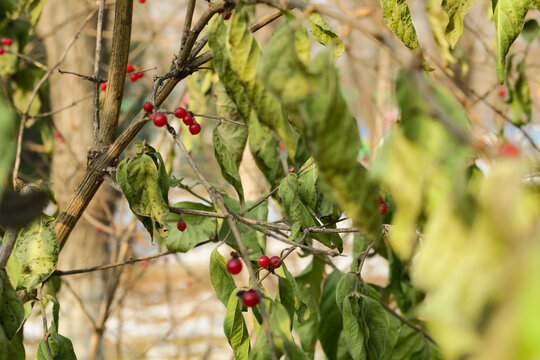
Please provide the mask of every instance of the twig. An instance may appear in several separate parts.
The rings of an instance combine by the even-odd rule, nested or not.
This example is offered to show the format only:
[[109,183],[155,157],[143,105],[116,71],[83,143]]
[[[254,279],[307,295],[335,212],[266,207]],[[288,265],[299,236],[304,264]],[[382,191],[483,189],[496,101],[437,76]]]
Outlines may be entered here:
[[210,115],[200,114],[193,114],[193,116],[206,118],[218,120],[230,123],[236,125],[245,127],[247,126],[245,123],[229,119],[219,116]]
[[189,0],[185,16],[184,27],[182,36],[181,41],[181,47],[179,52],[181,52],[182,51],[187,39],[192,23],[196,1],[194,0]]
[[279,190],[279,186],[263,196],[247,209],[238,214],[241,216],[244,216],[258,206],[268,199],[268,198],[274,194]]
[[[100,0],[99,5],[97,25],[96,34],[96,48],[95,53],[94,74],[94,78],[98,79],[100,74],[100,70],[102,54],[101,55],[102,45],[102,37],[103,21],[105,4],[105,0]],[[94,85],[93,93],[94,115],[94,142],[96,142],[98,137],[99,129],[100,125],[99,121],[99,98],[100,84],[96,83]]]
[[413,323],[399,314],[391,308],[384,302],[383,301],[379,301],[383,308],[392,315],[411,328],[417,331],[418,332],[425,338],[431,342],[435,345],[438,346],[437,342],[421,327],[418,326]]
[[9,49],[5,49],[5,52],[16,56],[30,63],[43,70],[48,71],[48,67],[44,64],[36,60],[35,60],[28,56],[24,54],[13,51]]
[[88,14],[81,26],[64,50],[56,64],[48,70],[40,80],[33,90],[26,107],[21,117],[17,142],[17,147],[13,172],[12,181],[15,188],[20,164],[21,159],[20,159],[22,147],[22,142],[25,125],[28,118],[28,114],[38,92],[54,71],[54,70],[58,68],[65,58],[73,45],[78,38],[80,34],[84,29],[86,25],[92,18],[97,10],[97,9]]
[[68,109],[75,106],[84,101],[92,97],[91,93],[77,100],[75,100],[70,104],[65,106],[58,109],[36,115],[28,116],[29,119],[47,117]]

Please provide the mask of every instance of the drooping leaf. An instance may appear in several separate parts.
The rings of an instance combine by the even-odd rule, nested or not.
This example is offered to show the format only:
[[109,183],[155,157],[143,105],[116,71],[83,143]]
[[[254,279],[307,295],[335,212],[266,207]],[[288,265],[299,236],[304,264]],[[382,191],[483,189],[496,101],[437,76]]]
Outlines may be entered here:
[[310,14],[310,23],[311,31],[315,40],[322,44],[326,46],[333,46],[335,59],[343,54],[345,48],[343,43],[341,39],[335,33],[328,23],[317,13]]
[[494,19],[496,31],[497,53],[497,71],[498,79],[501,84],[504,82],[505,72],[506,56],[512,44],[522,30],[527,12],[531,3],[531,0],[492,0]]
[[231,295],[236,287],[236,285],[230,273],[227,271],[225,258],[217,251],[216,247],[212,252],[210,258],[210,278],[216,292],[218,299],[226,306],[228,306],[228,302]]
[[[524,58],[517,64],[516,69],[518,74],[518,78],[513,85],[508,80],[509,96],[509,101],[511,105],[513,114],[512,122],[519,126],[529,123],[532,115],[532,107],[530,93],[530,88],[528,80],[526,76]],[[507,72],[511,72],[512,62],[512,55],[508,61],[508,68]]]
[[343,321],[343,332],[348,351],[353,360],[364,360],[367,358],[365,340],[361,327],[361,325],[358,321],[359,311],[358,299],[354,297],[346,297],[343,301],[342,311]]
[[213,55],[213,61],[214,67],[219,76],[220,81],[223,85],[228,96],[234,103],[238,112],[248,125],[249,143],[250,150],[254,158],[257,165],[272,186],[275,186],[278,181],[284,176],[284,171],[280,159],[278,146],[280,141],[275,134],[265,125],[260,122],[255,111],[251,106],[250,101],[243,86],[231,68],[229,53],[226,46],[227,29],[223,21],[220,17],[216,17],[209,23],[209,45]]
[[277,99],[267,92],[257,72],[257,67],[261,54],[261,50],[253,35],[247,26],[248,17],[247,9],[241,9],[237,8],[232,17],[228,23],[227,34],[227,48],[229,52],[231,68],[244,88],[247,96],[260,121],[267,126],[274,130],[280,137],[285,144],[291,160],[295,158],[298,137],[291,128],[284,114],[280,103]]
[[123,160],[117,167],[117,180],[133,212],[146,228],[151,235],[156,227],[161,237],[166,237],[168,229],[167,218],[169,212],[167,204],[169,199],[164,198],[158,170],[156,164],[150,156],[145,153],[136,157]]
[[249,339],[249,335],[240,306],[237,292],[241,289],[233,289],[227,302],[225,302],[227,307],[227,313],[224,322],[224,332],[234,352],[236,359],[244,360],[248,358],[250,346]]
[[[187,226],[184,231],[178,230],[176,225],[179,220],[180,215],[170,212],[167,217],[168,225],[170,229],[167,237],[165,243],[169,251],[186,252],[201,242],[208,239],[212,239],[216,237],[217,229],[217,222],[215,218],[190,214],[182,214],[181,216]],[[208,211],[213,211],[213,208],[207,206],[200,203],[186,202],[180,202],[172,205],[173,207],[184,208],[193,210]]]
[[23,321],[24,317],[24,309],[21,300],[13,288],[4,269],[0,269],[0,327],[5,337],[10,341],[15,336]]
[[446,36],[452,48],[455,46],[461,35],[463,30],[463,21],[465,16],[474,4],[475,0],[442,0],[442,9],[447,13],[449,20],[448,26],[446,28]]
[[418,41],[416,31],[412,22],[409,8],[407,4],[406,0],[381,0],[384,20],[392,31],[408,48],[413,49],[418,48]]
[[53,218],[43,215],[42,216],[21,230],[19,234],[14,248],[8,262],[8,270],[12,283],[15,284],[17,289],[23,288],[30,291],[40,286],[43,281],[48,278],[56,268],[58,260],[59,248],[59,241],[51,219]]
[[[47,338],[51,352],[53,356],[53,360],[76,360],[77,358],[75,354],[71,340],[55,332]],[[36,356],[36,360],[50,360],[50,359],[46,345],[43,340],[39,344]]]
[[336,288],[343,274],[339,271],[335,270],[327,276],[324,282],[319,306],[320,320],[317,335],[325,354],[329,360],[337,360],[338,342],[341,331],[343,327],[342,318],[336,299]]
[[[235,132],[229,132],[231,136],[227,137],[224,133],[232,127],[241,128],[238,126],[227,124],[219,125],[214,129],[213,136],[213,143],[215,156],[221,169],[222,175],[236,190],[242,203],[244,200],[244,193],[238,169],[238,165],[235,160],[230,150],[231,145],[238,141],[239,139],[235,137]],[[238,135],[243,136],[244,144],[247,139],[247,130],[243,133]]]
[[428,0],[425,5],[426,11],[426,15],[431,27],[433,37],[439,48],[442,58],[444,61],[444,65],[452,64],[457,61],[452,54],[452,47],[448,39],[446,32],[447,27],[449,24],[449,19],[447,14],[441,7],[441,0]]
[[[280,30],[276,32],[267,46],[258,71],[268,87],[281,101],[288,103],[287,109],[293,113],[291,119],[300,118],[303,124],[295,127],[301,130],[304,139],[318,166],[320,176],[332,190],[334,197],[341,207],[372,239],[379,235],[380,216],[376,199],[377,186],[368,176],[367,170],[356,160],[361,144],[358,127],[348,108],[339,86],[337,73],[333,64],[333,57],[325,50],[315,58],[307,69],[292,51],[287,51],[285,45],[293,46],[293,25],[284,22]],[[301,95],[291,100],[284,95],[288,87],[293,87],[300,80],[305,91],[300,91]],[[285,79],[279,74],[292,72],[295,75]]]

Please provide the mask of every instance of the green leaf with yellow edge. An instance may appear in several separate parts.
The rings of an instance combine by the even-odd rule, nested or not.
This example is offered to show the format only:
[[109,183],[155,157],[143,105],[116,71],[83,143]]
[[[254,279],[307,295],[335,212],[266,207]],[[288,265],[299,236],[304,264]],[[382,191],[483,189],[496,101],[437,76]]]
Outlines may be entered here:
[[167,218],[169,213],[168,204],[168,199],[164,199],[156,164],[150,156],[145,153],[136,157],[123,160],[117,167],[117,180],[133,212],[146,228],[152,237],[154,229],[157,229],[161,237],[166,237],[168,229]]
[[464,18],[467,13],[471,8],[475,2],[475,0],[442,0],[442,9],[448,14],[449,22],[446,28],[446,36],[451,47],[454,48],[461,35],[463,31],[463,24]]
[[[430,24],[433,37],[439,48],[442,58],[444,61],[444,65],[453,64],[457,62],[452,53],[452,47],[446,34],[446,29],[448,25],[449,21],[448,15],[441,9],[441,0],[428,0],[425,6],[427,18]],[[449,69],[445,70],[449,72]]]
[[494,19],[496,31],[497,55],[497,74],[499,82],[502,84],[505,78],[505,72],[506,56],[512,44],[522,30],[527,12],[532,0],[492,0]]
[[285,144],[291,160],[295,158],[298,136],[292,129],[283,113],[283,110],[279,101],[266,90],[260,77],[257,73],[257,67],[261,54],[261,50],[251,31],[247,27],[248,16],[247,9],[237,8],[228,23],[227,32],[227,48],[229,52],[231,68],[244,88],[247,96],[260,121],[267,126],[274,130],[280,137]]
[[240,299],[237,295],[237,292],[241,289],[237,288],[232,291],[228,300],[226,303],[227,311],[224,322],[224,331],[229,343],[234,351],[235,359],[246,360],[248,357],[250,348],[249,335],[241,309],[240,304]]
[[[350,113],[339,86],[338,74],[333,64],[333,55],[328,51],[322,51],[307,68],[290,49],[294,44],[294,25],[287,21],[274,35],[267,46],[258,71],[268,88],[283,102],[287,104],[287,110],[294,114],[291,118],[300,118],[304,126],[298,126],[318,166],[321,177],[333,191],[334,197],[344,211],[352,218],[354,222],[373,238],[378,237],[380,232],[380,216],[376,199],[377,187],[374,181],[368,177],[367,170],[356,160],[361,144],[357,123]],[[288,87],[292,88],[297,82],[301,84],[301,95],[292,100],[286,96]],[[290,83],[283,83],[282,72],[295,74],[288,77]]]
[[[212,51],[214,68],[218,74],[220,81],[229,97],[235,105],[238,112],[248,126],[248,133],[249,147],[257,165],[273,188],[284,175],[284,171],[281,165],[279,150],[279,140],[270,128],[260,122],[255,111],[251,106],[250,101],[243,86],[231,68],[230,58],[226,45],[227,29],[221,17],[215,17],[209,24],[208,40],[211,51]],[[223,102],[220,102],[220,97],[218,97],[218,110]],[[219,86],[215,92],[219,94]],[[222,107],[220,111],[225,109]]]
[[383,15],[385,21],[394,34],[410,49],[414,49],[418,47],[418,41],[417,34],[411,19],[411,15],[406,0],[381,0]]
[[42,216],[23,228],[19,233],[14,249],[9,259],[7,269],[12,283],[16,289],[24,289],[31,291],[39,287],[44,280],[48,278],[56,268],[58,260],[59,248],[59,241],[52,222],[53,218],[43,215]]
[[326,46],[331,46],[334,50],[334,55],[336,59],[343,54],[345,48],[343,43],[341,39],[335,33],[328,23],[317,13],[314,13],[309,16],[310,22],[311,31],[315,40],[322,44]]

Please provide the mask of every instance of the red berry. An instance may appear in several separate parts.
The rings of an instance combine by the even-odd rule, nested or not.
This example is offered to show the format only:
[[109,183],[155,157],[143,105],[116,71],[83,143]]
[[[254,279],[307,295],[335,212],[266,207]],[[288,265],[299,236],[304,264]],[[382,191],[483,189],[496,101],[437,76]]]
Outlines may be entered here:
[[140,261],[140,266],[144,268],[145,267],[148,265],[149,261],[150,260],[147,259]]
[[143,4],[147,1],[145,0],[137,0],[139,1],[139,3]]
[[63,140],[62,136],[57,130],[54,135],[55,139],[59,140]]
[[279,145],[279,149],[280,151],[284,151],[285,149],[285,144],[282,142],[280,142]]
[[97,226],[96,225],[95,230],[96,232],[101,233],[103,231],[101,227]]
[[379,204],[380,212],[381,215],[385,215],[387,211],[387,204],[384,202],[383,202]]
[[382,197],[381,195],[378,195],[379,204],[381,204],[385,203],[385,202]]
[[189,101],[189,95],[190,94],[186,93],[182,96],[181,100],[181,104],[182,103],[187,105]]
[[138,77],[136,74],[131,74],[130,77],[131,82],[133,82],[137,81]]
[[192,135],[196,135],[200,133],[201,129],[201,127],[199,123],[194,122],[190,125],[189,126],[189,130]]
[[4,45],[11,46],[13,44],[13,40],[10,38],[2,38],[1,40],[1,44]]
[[505,143],[500,146],[499,151],[500,155],[507,157],[518,157],[520,153],[520,152],[519,148],[515,145],[511,143]]
[[139,79],[143,77],[144,77],[144,72],[140,72],[135,74],[137,77]]
[[250,291],[247,291],[243,294],[242,299],[245,306],[249,307],[253,307],[257,305],[259,301],[259,298],[257,294],[252,290],[248,290]]
[[225,13],[225,10],[223,9],[221,10],[217,13],[221,14]]
[[128,63],[126,68],[126,72],[129,73],[131,73],[134,69],[133,65],[132,65]]
[[224,20],[226,20],[230,19],[230,18],[232,14],[230,11],[229,13],[228,13],[224,16]]
[[295,167],[291,165],[288,170],[289,172],[293,172],[295,169]]
[[143,105],[143,109],[147,112],[152,112],[153,108],[154,108],[153,104],[149,102],[145,102]]
[[182,107],[177,107],[174,111],[176,117],[179,118],[184,118],[188,113],[186,109]]
[[270,266],[270,258],[268,256],[264,255],[263,255],[258,258],[258,263],[260,267],[265,268],[269,266]]
[[104,91],[107,89],[107,84],[108,83],[104,82],[100,84],[100,88],[103,92]]
[[282,262],[280,257],[278,256],[274,256],[270,258],[269,261],[270,266],[275,269],[280,267]]
[[242,262],[237,258],[231,258],[227,263],[227,271],[232,274],[239,274],[242,269]]
[[165,114],[161,113],[155,113],[152,120],[153,120],[155,126],[159,127],[163,127],[167,122],[167,117]]
[[0,46],[0,55],[3,55],[5,52],[4,48],[1,48]]
[[183,219],[180,216],[180,220],[179,218],[177,225],[177,229],[182,232],[186,229],[187,226]]
[[504,89],[500,89],[498,92],[498,96],[502,98],[503,97],[505,97],[506,93],[506,91]]
[[193,122],[194,124],[194,119],[189,113],[183,117],[183,121],[185,125],[190,126]]

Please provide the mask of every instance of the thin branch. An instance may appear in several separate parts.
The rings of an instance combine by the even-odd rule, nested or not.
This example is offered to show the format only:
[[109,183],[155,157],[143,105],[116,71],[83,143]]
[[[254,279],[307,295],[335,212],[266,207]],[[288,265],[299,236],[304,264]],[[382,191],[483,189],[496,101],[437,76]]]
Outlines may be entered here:
[[92,97],[91,93],[77,100],[75,100],[70,104],[55,110],[35,115],[29,116],[28,117],[29,119],[46,117],[51,116],[75,106],[84,101]]
[[68,44],[64,50],[56,64],[47,71],[35,87],[30,97],[26,107],[21,117],[17,141],[17,147],[12,179],[14,187],[16,187],[16,182],[18,177],[18,173],[20,165],[22,146],[22,142],[24,130],[29,111],[39,91],[43,85],[48,79],[54,71],[54,70],[58,68],[79,36],[86,26],[86,25],[92,18],[97,10],[97,8],[87,16],[82,23],[82,25]]
[[206,118],[218,120],[230,123],[236,125],[245,127],[247,126],[246,124],[242,122],[229,119],[219,116],[210,115],[200,114],[193,114],[193,116]]
[[[96,34],[96,48],[95,52],[94,75],[94,79],[99,79],[101,63],[102,55],[102,40],[103,20],[104,16],[105,0],[100,0],[99,5],[97,25]],[[100,84],[96,83],[94,85],[93,93],[94,115],[94,142],[96,142],[98,138],[99,129],[100,125],[99,121],[99,100]]]
[[189,0],[185,16],[184,27],[182,36],[181,41],[181,47],[179,52],[181,52],[183,48],[186,43],[188,35],[189,35],[192,23],[194,12],[196,0]]
[[49,70],[47,66],[39,61],[35,60],[28,56],[24,54],[13,51],[9,49],[5,49],[5,52],[16,56],[28,62],[41,69],[45,71]]
[[244,216],[255,208],[260,205],[279,190],[279,186],[277,187],[276,187],[271,191],[263,196],[247,209],[243,211],[238,215],[243,216]]

